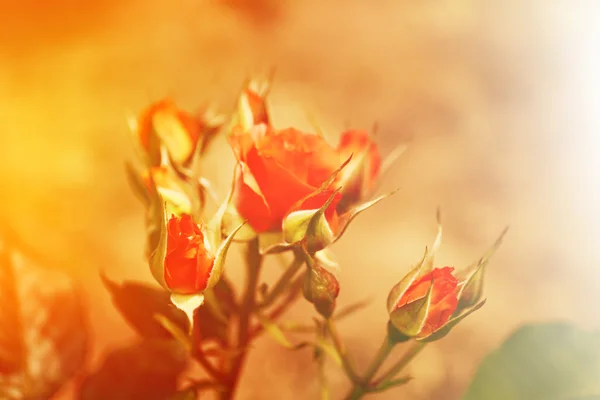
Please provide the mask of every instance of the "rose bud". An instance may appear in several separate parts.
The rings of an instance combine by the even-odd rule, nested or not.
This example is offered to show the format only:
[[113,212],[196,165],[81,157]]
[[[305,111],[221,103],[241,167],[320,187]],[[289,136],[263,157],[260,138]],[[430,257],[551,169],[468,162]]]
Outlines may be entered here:
[[[453,267],[436,268],[432,270],[434,256],[441,242],[441,226],[439,226],[437,237],[431,251],[426,251],[425,255],[419,264],[402,279],[391,291],[387,303],[388,311],[390,315],[391,336],[396,342],[415,338],[420,341],[428,342],[441,339],[449,333],[452,328],[469,315],[482,307],[485,303],[480,291],[476,297],[469,287],[477,288],[472,279],[481,269],[481,265],[469,274],[461,273],[455,273]],[[464,280],[461,276],[468,276]]]
[[457,307],[458,302],[456,292],[458,281],[453,275],[454,267],[435,268],[412,283],[392,307],[390,315],[393,325],[403,334],[409,337],[424,338],[430,335],[444,326]]
[[323,184],[340,165],[338,157],[333,148],[322,138],[316,135],[302,132],[293,128],[277,131],[264,124],[258,124],[247,131],[237,130],[230,137],[230,143],[240,166],[237,177],[234,201],[237,211],[257,233],[268,231],[281,232],[283,218],[294,204],[311,194]]
[[169,218],[167,229],[167,244],[164,265],[164,276],[165,282],[170,291],[177,293],[186,294],[198,293],[204,291],[207,287],[209,279],[214,267],[215,255],[206,245],[203,231],[205,227],[196,224],[191,216],[183,213],[180,217],[173,215]]
[[325,318],[329,318],[332,314],[335,308],[336,302],[340,289],[338,281],[335,276],[320,265],[316,260],[312,260],[309,256],[307,259],[308,271],[304,285],[303,290],[304,295],[307,300],[314,305],[316,310]]
[[172,293],[171,299],[174,304],[185,312],[192,322],[194,310],[204,302],[204,290],[213,288],[219,281],[223,272],[226,255],[235,235],[243,225],[239,226],[224,239],[221,234],[221,227],[225,209],[231,198],[231,194],[207,225],[196,223],[190,214],[174,215],[167,216],[166,202],[156,188],[152,193],[149,222],[149,234],[148,247],[152,249],[149,262],[153,276],[160,285]]
[[311,255],[331,245],[335,239],[335,234],[338,230],[338,223],[339,217],[336,211],[336,207],[341,198],[339,190],[335,190],[326,189],[300,202],[298,206],[292,208],[288,215],[284,218],[282,227],[284,240],[287,245],[302,244]]
[[185,165],[189,164],[197,149],[203,150],[219,129],[222,124],[222,119],[211,114],[207,111],[201,118],[197,118],[190,114],[181,110],[169,99],[165,99],[153,104],[140,114],[138,119],[130,123],[145,156],[151,166],[162,164],[162,146],[166,149],[169,156],[175,163]]
[[461,271],[457,274],[461,282],[459,285],[459,293],[458,295],[459,301],[456,313],[460,313],[462,310],[466,310],[478,304],[483,299],[483,294],[485,270],[492,256],[500,246],[504,236],[509,228],[505,228],[492,247],[475,263]]

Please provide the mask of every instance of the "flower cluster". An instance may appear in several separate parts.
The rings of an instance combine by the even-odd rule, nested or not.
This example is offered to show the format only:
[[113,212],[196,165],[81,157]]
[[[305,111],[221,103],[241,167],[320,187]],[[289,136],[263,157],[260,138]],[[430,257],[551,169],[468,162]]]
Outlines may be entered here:
[[[355,217],[393,193],[375,196],[375,192],[385,170],[398,155],[398,150],[383,160],[379,149],[371,134],[365,130],[350,130],[340,133],[338,145],[333,145],[319,134],[274,125],[267,101],[270,82],[257,80],[249,83],[240,94],[235,112],[229,120],[205,110],[197,115],[183,111],[170,100],[162,100],[152,105],[131,123],[143,168],[128,167],[129,177],[147,212],[147,255],[151,271],[157,282],[171,294],[171,302],[186,313],[193,325],[195,311],[208,299],[214,299],[211,293],[226,271],[227,252],[233,242],[247,242],[254,251],[247,259],[250,286],[239,309],[240,348],[246,346],[256,328],[251,327],[255,317],[273,333],[273,323],[263,312],[286,290],[293,294],[282,305],[288,305],[300,291],[327,323],[334,342],[339,343],[332,325],[340,286],[335,273],[339,268],[329,247],[341,238]],[[456,271],[453,267],[433,268],[434,256],[441,242],[441,225],[435,243],[418,264],[392,288],[387,303],[389,315],[388,336],[390,343],[399,343],[413,339],[424,343],[442,338],[459,322],[484,304],[482,285],[484,272],[490,253],[470,267]],[[224,135],[236,159],[229,195],[212,210],[207,205],[209,197],[217,200],[211,185],[201,174],[203,158],[217,134]],[[258,285],[258,270],[264,257],[271,253],[290,253],[294,261],[271,291]],[[368,391],[364,381],[357,378],[338,345],[347,372],[359,390]],[[293,278],[304,264],[307,268],[297,285]],[[226,371],[236,379],[236,366]],[[271,241],[269,245],[261,246],[267,234]],[[219,304],[212,301],[211,309],[219,310]],[[269,315],[274,318],[279,315],[277,309]]]

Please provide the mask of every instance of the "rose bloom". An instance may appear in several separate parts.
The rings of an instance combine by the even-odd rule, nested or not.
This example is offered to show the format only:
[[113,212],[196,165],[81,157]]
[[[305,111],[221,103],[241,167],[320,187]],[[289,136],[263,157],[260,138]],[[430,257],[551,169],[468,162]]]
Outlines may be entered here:
[[[241,216],[246,219],[256,232],[273,231],[280,231],[283,218],[293,205],[319,188],[342,164],[339,154],[320,136],[302,132],[293,128],[277,131],[265,124],[259,124],[244,132],[235,130],[230,138],[230,142],[240,166],[240,172],[236,179],[235,204]],[[321,204],[310,204],[318,208],[325,202],[326,197]],[[327,215],[330,217],[334,214],[328,209]]]
[[338,208],[342,211],[349,206],[360,201],[371,193],[374,189],[379,176],[381,164],[381,157],[378,147],[372,140],[368,132],[363,130],[351,130],[342,133],[337,149],[337,151],[341,158],[345,160],[352,156],[353,157],[349,164],[341,171],[338,181],[342,186],[343,200]]
[[417,336],[417,338],[423,338],[428,336],[439,329],[445,324],[456,309],[458,304],[456,292],[458,281],[453,275],[454,268],[450,267],[436,268],[429,273],[423,276],[411,284],[395,306],[396,309],[413,302],[424,298],[433,282],[431,302],[424,326]]
[[156,160],[160,159],[160,153],[158,142],[164,143],[172,158],[179,163],[185,163],[191,158],[203,133],[206,128],[202,122],[190,114],[179,109],[171,99],[164,99],[151,105],[141,113],[138,119],[136,132],[140,143],[143,149],[148,153],[151,158]]
[[206,247],[203,232],[190,215],[184,214],[180,217],[172,215],[168,222],[167,249],[164,264],[164,275],[165,281],[170,290],[177,293],[186,294],[198,293],[206,289],[214,265],[215,257]]

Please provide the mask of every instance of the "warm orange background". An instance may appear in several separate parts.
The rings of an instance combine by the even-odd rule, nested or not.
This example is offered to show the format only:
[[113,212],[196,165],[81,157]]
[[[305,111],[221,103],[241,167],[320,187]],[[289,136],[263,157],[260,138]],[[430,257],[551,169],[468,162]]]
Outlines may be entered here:
[[[106,347],[125,343],[132,334],[113,309],[98,280],[99,267],[115,278],[150,279],[143,260],[144,231],[142,209],[127,187],[122,163],[134,156],[125,117],[164,95],[173,96],[183,107],[194,108],[213,96],[227,109],[246,72],[276,62],[280,66],[274,96],[277,123],[308,126],[299,108],[308,104],[333,140],[344,124],[369,127],[379,120],[382,152],[410,139],[412,145],[383,186],[402,190],[358,220],[336,249],[343,266],[341,304],[373,295],[374,304],[341,325],[346,341],[360,365],[367,363],[383,335],[387,291],[434,238],[436,206],[442,207],[446,235],[439,263],[461,266],[478,258],[506,224],[512,226],[505,243],[491,264],[488,277],[488,305],[457,328],[447,339],[429,347],[409,370],[416,379],[407,386],[376,398],[458,399],[482,357],[520,323],[565,318],[586,327],[600,327],[597,312],[600,256],[597,241],[600,232],[597,94],[600,88],[597,40],[600,33],[592,18],[599,12],[592,1],[408,1],[392,0],[350,1],[246,1],[153,0],[25,1],[0,3],[0,225],[15,230],[26,243],[79,278],[89,287],[96,356]],[[290,354],[265,338],[254,349],[239,398],[315,399],[318,390],[309,352]],[[228,186],[232,157],[223,140],[216,144],[210,176],[223,194]],[[333,365],[330,382],[341,392],[347,383]],[[308,316],[309,307],[300,307],[297,315]]]

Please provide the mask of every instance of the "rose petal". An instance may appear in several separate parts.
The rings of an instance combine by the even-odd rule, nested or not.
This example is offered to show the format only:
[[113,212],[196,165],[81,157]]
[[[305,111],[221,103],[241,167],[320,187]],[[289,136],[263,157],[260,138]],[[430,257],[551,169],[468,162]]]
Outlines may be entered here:
[[269,229],[272,223],[272,216],[269,208],[251,171],[245,163],[240,162],[240,170],[236,179],[233,202],[235,205],[239,214],[244,218],[248,220],[249,225],[257,232],[263,232]]
[[[271,212],[271,221],[275,224],[272,229],[280,229],[281,227],[277,226],[295,202],[313,192],[316,189],[299,180],[275,160],[267,157],[261,157],[255,147],[247,154],[247,162],[250,169]],[[244,216],[243,212],[239,212]]]
[[355,179],[351,179],[349,183],[352,187],[347,189],[351,192],[359,194],[372,189],[378,177],[380,171],[382,159],[377,146],[372,140],[368,132],[361,130],[353,130],[345,132],[341,135],[337,150],[339,155],[344,159],[354,154],[356,158],[351,162],[347,169],[347,174],[355,175]]

